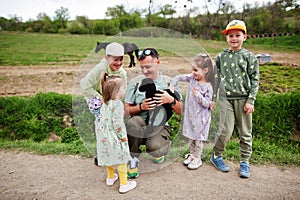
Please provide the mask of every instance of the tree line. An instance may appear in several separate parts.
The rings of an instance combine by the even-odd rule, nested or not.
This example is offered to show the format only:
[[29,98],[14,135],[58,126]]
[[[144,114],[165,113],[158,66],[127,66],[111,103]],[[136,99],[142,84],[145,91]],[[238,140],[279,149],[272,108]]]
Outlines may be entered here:
[[252,35],[293,34],[299,34],[300,27],[299,18],[300,20],[299,4],[294,0],[277,0],[273,3],[268,3],[261,6],[257,4],[245,4],[239,12],[231,2],[222,1],[217,11],[213,13],[209,11],[207,5],[200,9],[198,6],[188,9],[184,16],[174,17],[176,10],[169,4],[164,5],[154,12],[152,11],[149,3],[149,9],[127,11],[123,5],[119,5],[107,8],[106,15],[107,19],[90,20],[85,16],[77,16],[75,20],[70,20],[70,15],[67,8],[61,7],[55,11],[55,15],[53,19],[44,13],[39,13],[36,20],[30,20],[22,23],[22,17],[13,16],[10,20],[0,16],[0,29],[7,31],[19,31],[43,33],[60,33],[83,34],[90,34],[113,35],[132,29],[144,27],[158,27],[170,29],[202,39],[222,39],[221,32],[232,19],[240,19],[245,21],[248,29],[248,34]]

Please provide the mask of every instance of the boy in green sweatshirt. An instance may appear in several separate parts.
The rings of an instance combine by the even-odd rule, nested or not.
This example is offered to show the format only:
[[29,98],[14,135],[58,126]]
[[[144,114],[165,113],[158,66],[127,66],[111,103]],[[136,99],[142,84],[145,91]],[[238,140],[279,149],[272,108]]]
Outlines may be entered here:
[[213,108],[218,94],[219,95],[220,121],[219,128],[213,149],[213,153],[211,159],[212,164],[219,170],[223,172],[228,172],[229,170],[222,157],[223,151],[233,132],[235,123],[239,132],[240,146],[240,152],[241,158],[239,175],[243,178],[247,178],[250,177],[250,167],[249,162],[252,152],[252,114],[254,111],[254,104],[259,86],[259,64],[254,54],[246,49],[242,48],[243,41],[245,41],[247,37],[247,30],[244,22],[239,20],[233,20],[227,25],[226,29],[221,32],[226,35],[229,48],[218,54],[215,61],[215,82],[213,100],[210,107]]

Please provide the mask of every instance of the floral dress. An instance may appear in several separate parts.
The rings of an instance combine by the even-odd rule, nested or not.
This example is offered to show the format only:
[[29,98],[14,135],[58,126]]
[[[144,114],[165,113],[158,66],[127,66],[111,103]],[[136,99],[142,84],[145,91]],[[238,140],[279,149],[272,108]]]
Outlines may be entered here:
[[128,146],[128,142],[121,142],[121,139],[125,137],[127,138],[126,128],[123,120],[124,112],[124,106],[121,100],[117,99],[118,100],[110,100],[107,105],[103,103],[101,107],[100,114],[100,120],[96,120],[96,131],[97,147],[97,151],[98,165],[103,166],[111,166],[119,164],[124,164],[128,162],[130,158],[129,148]]
[[[209,107],[212,99],[213,91],[212,85],[209,83],[200,84],[195,78],[193,74],[187,74],[183,75],[176,75],[172,81],[172,84],[176,84],[178,81],[185,82],[190,82],[186,96],[184,114],[183,128],[182,132],[184,136],[192,140],[207,141],[208,137],[211,120],[211,111]],[[196,90],[196,95],[195,95],[193,90]]]

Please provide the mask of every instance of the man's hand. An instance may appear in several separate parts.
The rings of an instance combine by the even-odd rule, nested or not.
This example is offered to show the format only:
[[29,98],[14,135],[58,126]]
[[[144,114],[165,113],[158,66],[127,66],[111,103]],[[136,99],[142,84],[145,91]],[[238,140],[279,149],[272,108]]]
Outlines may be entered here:
[[165,104],[169,104],[173,102],[174,100],[174,98],[170,95],[169,95],[167,91],[162,90],[158,90],[162,93],[156,93],[154,97],[153,98],[155,101],[157,106],[159,106]]
[[148,110],[153,110],[157,104],[156,105],[156,100],[151,99],[153,98],[150,98],[146,99],[142,102],[141,107],[143,111]]

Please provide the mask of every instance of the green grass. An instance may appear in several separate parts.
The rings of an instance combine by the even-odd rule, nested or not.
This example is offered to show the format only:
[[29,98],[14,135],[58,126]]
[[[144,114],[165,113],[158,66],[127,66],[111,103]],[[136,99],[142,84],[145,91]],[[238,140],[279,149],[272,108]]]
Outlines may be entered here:
[[[258,48],[259,49],[268,51],[287,52],[300,52],[300,45],[299,47],[300,39],[300,35],[298,34],[299,35],[285,36],[277,36],[275,42],[273,37],[269,38],[261,38],[251,39],[247,39],[244,43],[245,48],[253,49],[254,50]],[[274,47],[274,44],[276,44],[276,47]]]
[[12,141],[0,139],[0,149],[7,150],[19,151],[32,152],[42,155],[54,154],[61,155],[80,155],[86,157],[92,157],[82,143],[78,141],[70,143],[52,142],[41,142],[39,143],[32,140],[20,140]]
[[[293,142],[288,145],[284,147],[270,143],[269,142],[254,138],[253,142],[252,155],[250,162],[254,164],[274,164],[279,165],[300,166],[300,150],[298,144],[295,142]],[[228,143],[225,150],[223,155],[224,159],[233,161],[238,162],[240,159],[239,144],[239,140],[236,138],[232,138]]]
[[[31,140],[11,141],[0,139],[0,149],[4,150],[19,151],[30,152],[35,153],[41,155],[47,155],[51,154],[60,155],[79,155],[85,157],[92,157],[90,154],[81,142],[66,143],[54,142],[44,142],[38,143]],[[300,150],[296,143],[292,143],[287,146],[289,147],[283,147],[258,139],[253,139],[253,151],[252,156],[250,162],[253,164],[272,164],[279,165],[300,166]],[[237,138],[232,138],[228,143],[225,151],[223,155],[225,160],[229,160],[235,162],[239,162],[240,158],[239,146],[239,142]],[[180,146],[173,148],[169,156],[174,160],[182,161],[184,156],[188,151],[189,146],[185,144],[184,146]],[[202,160],[208,164],[212,152],[212,148],[210,147],[204,149],[203,156]]]
[[0,65],[8,66],[21,65],[62,65],[66,64],[71,65],[79,65],[83,61],[87,54],[95,48],[96,41],[100,41],[105,40],[106,37],[102,36],[91,36],[85,35],[81,36],[73,35],[47,34],[18,33],[4,32],[0,32],[0,54],[1,56],[0,61]]
[[[109,37],[98,35],[86,35],[54,34],[38,34],[28,33],[6,32],[0,32],[0,65],[9,66],[24,65],[22,66],[33,65],[80,65],[84,60],[88,54],[94,50],[97,41],[103,41],[109,39]],[[300,51],[299,45],[300,35],[294,35],[292,36],[283,36],[277,38],[277,48],[273,48],[273,39],[269,38],[249,39],[244,42],[244,47],[254,52],[259,51],[265,51],[270,53],[270,51],[296,52]],[[152,46],[154,43],[160,50],[160,46],[165,47],[161,49],[169,50],[169,52],[160,51],[162,56],[168,55],[172,52],[182,56],[192,53],[194,55],[194,51],[201,48],[195,45],[194,40],[188,39],[184,41],[189,43],[179,42],[174,42],[174,38],[166,38],[162,39],[158,38],[147,38],[135,37],[133,42],[141,46]],[[224,37],[224,41],[196,40],[212,57],[228,46]],[[118,37],[113,37],[113,40],[118,40]],[[173,52],[177,49],[181,51]],[[127,40],[133,40],[132,37]]]
[[264,94],[268,93],[273,92],[281,93],[286,92],[293,90],[300,90],[300,66],[296,67],[284,66],[275,65],[271,63],[272,64],[262,65],[260,67],[260,87],[259,92]]

